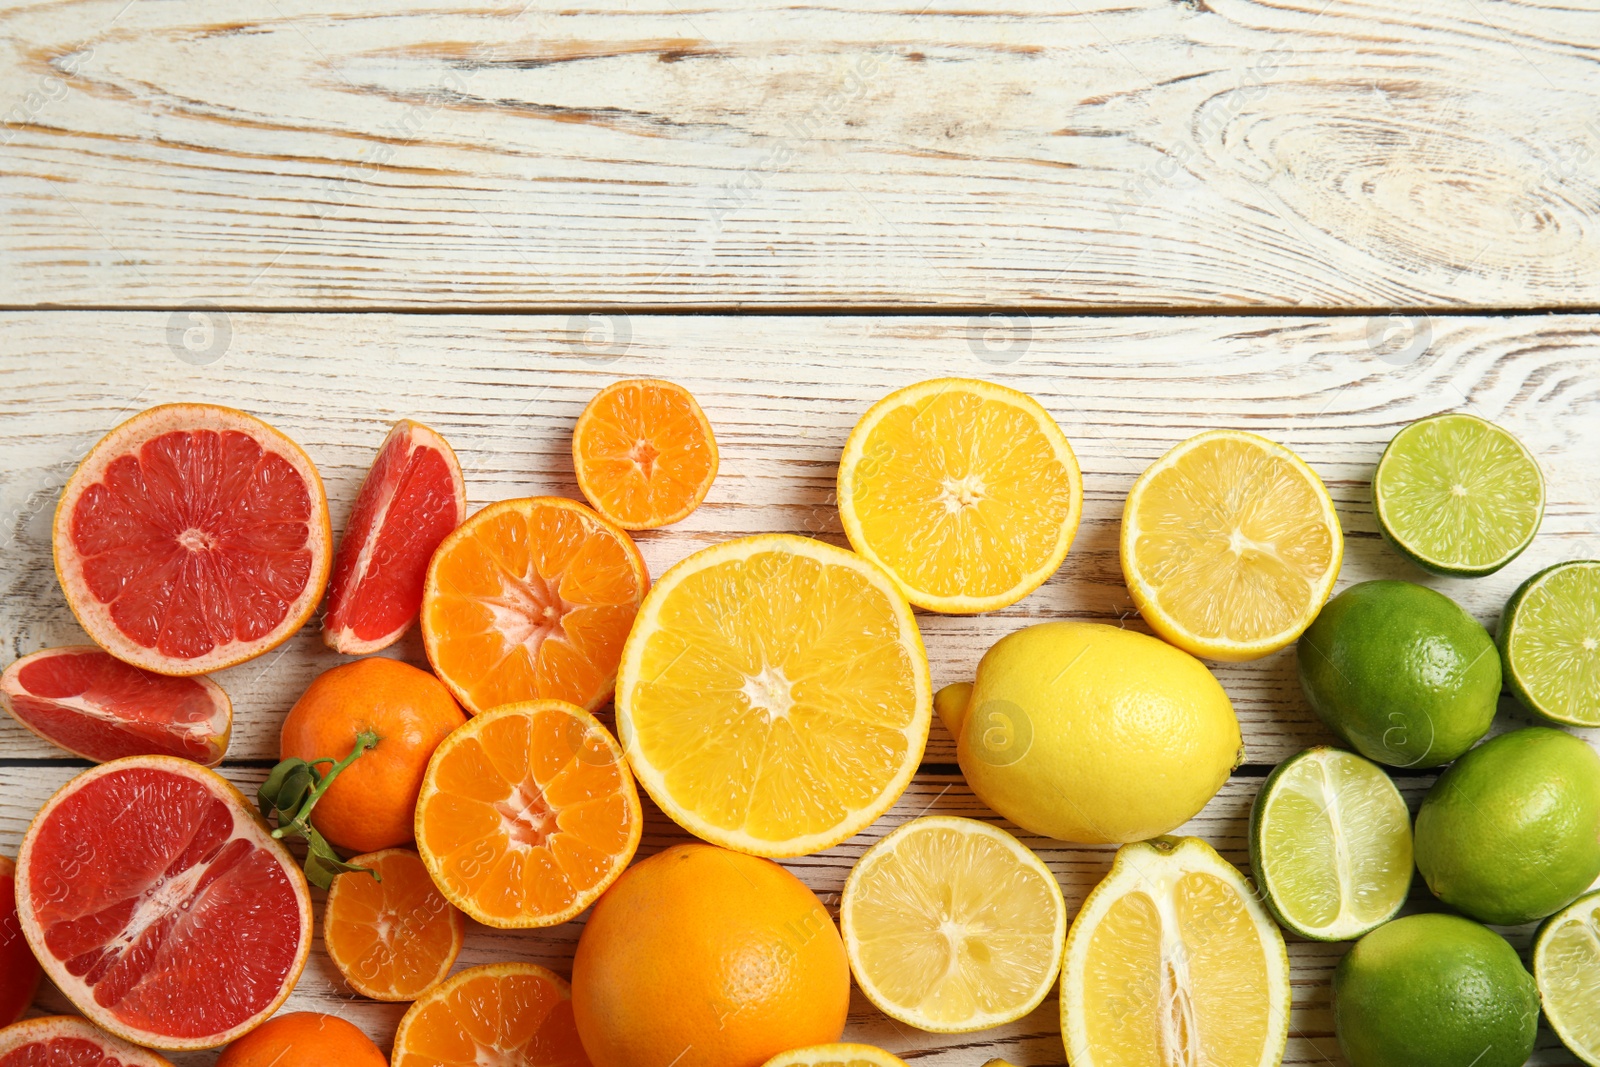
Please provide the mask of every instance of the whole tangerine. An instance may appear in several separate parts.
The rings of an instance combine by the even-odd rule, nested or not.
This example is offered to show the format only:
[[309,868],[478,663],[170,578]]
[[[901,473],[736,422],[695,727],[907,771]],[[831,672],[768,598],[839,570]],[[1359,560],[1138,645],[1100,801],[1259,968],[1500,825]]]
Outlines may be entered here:
[[280,759],[343,759],[355,748],[359,734],[371,731],[379,741],[342,770],[314,807],[310,819],[317,830],[334,845],[360,853],[404,845],[412,839],[415,806],[429,758],[441,741],[467,718],[444,684],[430,673],[392,659],[371,657],[332,668],[315,678],[287,715],[280,734]]
[[387,1059],[375,1043],[353,1024],[334,1016],[310,1012],[296,1012],[276,1016],[227,1046],[217,1058],[215,1067],[325,1067],[335,1063],[341,1067],[387,1067]]
[[572,968],[573,1010],[580,1039],[594,1067],[758,1067],[785,1049],[835,1042],[843,1031],[849,997],[849,969],[840,935],[818,897],[796,877],[772,861],[697,842],[672,847],[631,867],[596,903],[580,937]]

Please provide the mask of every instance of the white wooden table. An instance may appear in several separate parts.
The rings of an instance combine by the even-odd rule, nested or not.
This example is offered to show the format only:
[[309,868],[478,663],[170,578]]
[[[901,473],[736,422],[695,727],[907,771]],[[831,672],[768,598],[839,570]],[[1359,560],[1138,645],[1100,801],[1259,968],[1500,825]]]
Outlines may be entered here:
[[[442,431],[461,455],[471,506],[531,492],[577,495],[567,446],[573,421],[594,390],[619,376],[668,376],[692,389],[714,424],[724,460],[708,501],[683,524],[638,538],[653,575],[695,548],[744,532],[794,531],[844,543],[831,493],[839,448],[859,413],[891,388],[937,374],[985,377],[1032,392],[1062,424],[1084,466],[1085,519],[1064,568],[1010,611],[970,619],[920,614],[936,685],[967,677],[988,644],[1027,622],[1068,616],[1141,628],[1116,564],[1117,519],[1131,480],[1169,446],[1206,427],[1242,426],[1289,444],[1329,484],[1348,538],[1342,585],[1380,576],[1420,580],[1452,595],[1489,626],[1520,579],[1555,561],[1600,551],[1600,0],[1551,7],[1505,0],[1401,0],[1378,8],[1348,0],[1084,0],[795,6],[770,0],[604,0],[586,7],[228,0],[0,2],[0,403],[0,660],[81,638],[50,567],[49,514],[77,459],[117,420],[154,403],[185,399],[232,403],[268,419],[306,447],[325,477],[337,529],[385,428],[406,415]],[[1473,582],[1428,578],[1383,546],[1371,515],[1367,481],[1384,443],[1412,418],[1465,408],[1509,426],[1537,455],[1550,485],[1545,525],[1530,550],[1500,574]],[[1267,769],[1307,745],[1331,741],[1300,695],[1291,652],[1216,669],[1244,723],[1248,762],[1188,829],[1246,868],[1245,814]],[[277,652],[219,675],[237,710],[226,775],[252,787],[276,758],[279,719],[312,676],[338,661],[311,627]],[[857,995],[847,1033],[933,1067],[1062,1064],[1054,997],[1017,1025],[960,1038],[921,1034],[893,1024]],[[950,739],[936,722],[921,774],[893,811],[856,840],[788,865],[831,905],[859,852],[903,820],[931,810],[993,818],[962,783]],[[32,812],[83,765],[0,721],[0,852],[13,854]],[[1296,1005],[1287,1063],[1343,1065],[1331,1032],[1328,978],[1344,947],[1291,943]],[[289,1004],[350,1017],[386,1046],[401,1009],[350,996],[319,950]],[[580,922],[539,933],[471,929],[461,965],[526,958],[566,971]],[[1112,851],[1023,837],[1057,873],[1073,909],[1108,868]],[[650,805],[643,855],[684,836]],[[1575,1063],[1544,1030],[1535,1064]],[[1415,804],[1433,777],[1405,774],[1401,788]],[[389,653],[425,663],[414,635]],[[1507,699],[1498,729],[1526,722]]]

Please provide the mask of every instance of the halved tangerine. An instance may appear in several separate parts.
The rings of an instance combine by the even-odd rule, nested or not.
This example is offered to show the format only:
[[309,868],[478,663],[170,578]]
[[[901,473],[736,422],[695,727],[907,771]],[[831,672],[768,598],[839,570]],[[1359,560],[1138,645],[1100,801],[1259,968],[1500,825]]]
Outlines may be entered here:
[[424,425],[403,418],[392,427],[360,488],[335,558],[324,619],[324,640],[331,649],[348,655],[368,655],[396,642],[418,617],[427,567],[440,542],[466,518],[465,486],[456,456],[445,439]]
[[91,639],[121,660],[165,675],[195,675],[240,663],[279,645],[309,618],[321,597],[331,562],[331,536],[324,488],[310,457],[286,436],[255,417],[230,408],[201,404],[172,404],[152,408],[120,424],[95,445],[67,483],[55,514],[52,540],[56,570],[68,604]]
[[271,836],[242,795],[219,775],[185,759],[139,755],[107,763],[72,778],[43,806],[25,834],[17,862],[17,908],[21,929],[50,979],[92,1022],[130,1042],[165,1049],[209,1048],[227,1043],[265,1020],[288,997],[304,965],[311,942],[311,905],[304,876],[287,850]]
[[627,533],[580,503],[553,496],[502,501],[480,510],[442,542],[429,565],[420,621],[427,655],[436,673],[472,714],[504,703],[542,699],[563,699],[592,710],[610,699],[622,648],[649,583],[644,561]]
[[676,383],[652,379],[634,379],[615,382],[595,394],[578,419],[573,434],[572,449],[578,485],[598,513],[629,530],[662,527],[687,517],[703,500],[717,475],[719,456],[711,426],[692,394]]
[[223,689],[208,677],[168,677],[127,664],[95,646],[82,645],[42,650],[11,663],[0,676],[0,701],[18,722],[45,740],[89,760],[101,762],[132,755],[172,755],[212,767],[224,757],[231,728],[232,704]]
[[552,972],[531,963],[502,963],[475,967],[462,971],[411,1006],[398,1025],[391,1060],[392,1067],[476,1067],[490,1063],[500,1067],[591,1067],[577,1034],[572,1011],[570,985]]
[[22,1021],[0,1030],[0,1067],[173,1067],[165,1058],[105,1033],[84,1019],[76,1016],[47,1016]]
[[616,740],[590,713],[564,701],[545,700],[504,705],[476,717],[444,739],[430,761],[416,809],[416,840],[423,861],[445,898],[480,922],[501,928],[540,927],[563,923],[586,908],[622,873],[635,853],[642,833],[642,813],[632,775]]
[[417,852],[395,848],[353,857],[350,862],[377,875],[351,873],[335,877],[324,910],[323,939],[328,955],[353,990],[374,1000],[411,1002],[445,979],[460,953],[465,933],[465,918],[437,889]]
[[20,1018],[30,1006],[39,983],[40,967],[21,931],[16,912],[14,862],[8,857],[0,856],[0,1025],[8,1024]]

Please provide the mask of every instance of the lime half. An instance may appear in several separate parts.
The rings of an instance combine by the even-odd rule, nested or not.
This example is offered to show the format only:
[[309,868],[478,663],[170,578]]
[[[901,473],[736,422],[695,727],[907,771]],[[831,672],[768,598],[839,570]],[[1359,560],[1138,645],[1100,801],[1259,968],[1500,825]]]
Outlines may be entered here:
[[1266,780],[1251,810],[1250,843],[1253,871],[1271,911],[1283,926],[1304,938],[1321,941],[1343,941],[1357,938],[1391,919],[1404,903],[1412,880],[1413,849],[1410,819],[1404,800],[1385,772],[1373,762],[1341,749],[1316,746],[1280,764]]
[[1591,893],[1582,897],[1544,922],[1538,930],[1533,951],[1533,971],[1547,1020],[1568,1049],[1590,1067],[1600,1067],[1600,1000],[1594,993],[1600,986],[1600,893]]
[[1527,708],[1556,723],[1584,727],[1600,727],[1600,561],[1580,560],[1555,565],[1533,575],[1518,588],[1504,610],[1498,639],[1505,675],[1514,693]]
[[1470,414],[1448,413],[1416,421],[1395,434],[1379,462],[1373,481],[1374,508],[1384,536],[1415,563],[1434,573],[1462,577],[1484,576],[1503,567],[1528,545],[1540,525],[1544,504],[1544,479],[1532,454],[1507,430]]

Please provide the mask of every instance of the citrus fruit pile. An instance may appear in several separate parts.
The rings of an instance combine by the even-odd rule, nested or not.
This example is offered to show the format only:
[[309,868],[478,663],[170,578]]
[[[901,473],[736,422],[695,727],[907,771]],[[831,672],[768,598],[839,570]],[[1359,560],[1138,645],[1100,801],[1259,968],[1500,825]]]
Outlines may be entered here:
[[[1558,725],[1600,726],[1600,562],[1575,560],[1533,574],[1508,604],[1497,638],[1443,594],[1404,580],[1360,583],[1332,598],[1345,546],[1331,497],[1315,472],[1283,445],[1236,429],[1204,432],[1170,449],[1133,483],[1124,503],[1119,556],[1130,599],[1155,635],[1063,619],[1021,627],[993,644],[971,678],[934,691],[917,612],[995,612],[1038,592],[1063,564],[1082,514],[1083,480],[1070,442],[1036,399],[993,383],[947,378],[902,387],[866,410],[843,445],[836,492],[848,548],[777,532],[703,546],[652,579],[632,534],[686,520],[713,490],[720,457],[710,420],[687,389],[659,379],[616,381],[597,392],[575,424],[570,447],[582,502],[550,495],[497,501],[469,514],[461,464],[438,432],[402,418],[381,443],[335,546],[323,484],[307,452],[253,415],[200,403],[155,407],[110,430],[65,486],[52,535],[64,599],[93,642],[23,655],[0,674],[0,699],[26,729],[97,765],[71,779],[32,819],[14,865],[0,857],[0,1067],[54,1063],[162,1067],[160,1051],[221,1048],[218,1067],[906,1067],[888,1050],[841,1041],[854,987],[896,1026],[946,1034],[988,1031],[1038,1012],[1051,992],[1071,1067],[1277,1067],[1292,1031],[1286,937],[1355,942],[1333,977],[1335,1030],[1352,1067],[1513,1067],[1527,1056],[1540,1010],[1585,1063],[1600,1064],[1600,878],[1600,754],[1563,729],[1531,726],[1485,741],[1503,680],[1529,710]],[[1376,466],[1373,510],[1387,540],[1426,570],[1468,578],[1506,567],[1535,537],[1545,497],[1537,462],[1502,427],[1451,413],[1402,429]],[[1294,645],[1306,701],[1347,748],[1316,746],[1280,764],[1260,785],[1249,820],[1250,880],[1202,839],[1171,835],[1206,807],[1246,756],[1232,701],[1203,660],[1257,660]],[[279,722],[279,759],[249,801],[220,775],[234,710],[211,672],[260,656],[291,637],[323,604],[322,641],[348,659],[320,673]],[[879,828],[918,770],[936,710],[975,797],[1024,833],[1119,850],[1074,915],[1052,867],[999,821],[929,814]],[[307,965],[318,907],[323,950],[351,996],[404,1004],[389,1054],[348,1020],[314,1012],[279,1013]],[[527,961],[456,967],[477,926],[538,931],[585,915],[568,979]],[[777,859],[819,854],[865,832],[874,837],[844,881],[835,911]],[[1384,767],[1443,768],[1415,819]],[[1542,920],[1531,972],[1485,925]],[[42,973],[83,1015],[22,1020]],[[1417,872],[1451,914],[1400,917]],[[699,842],[648,842],[646,799]],[[378,655],[417,624],[427,669]]]

